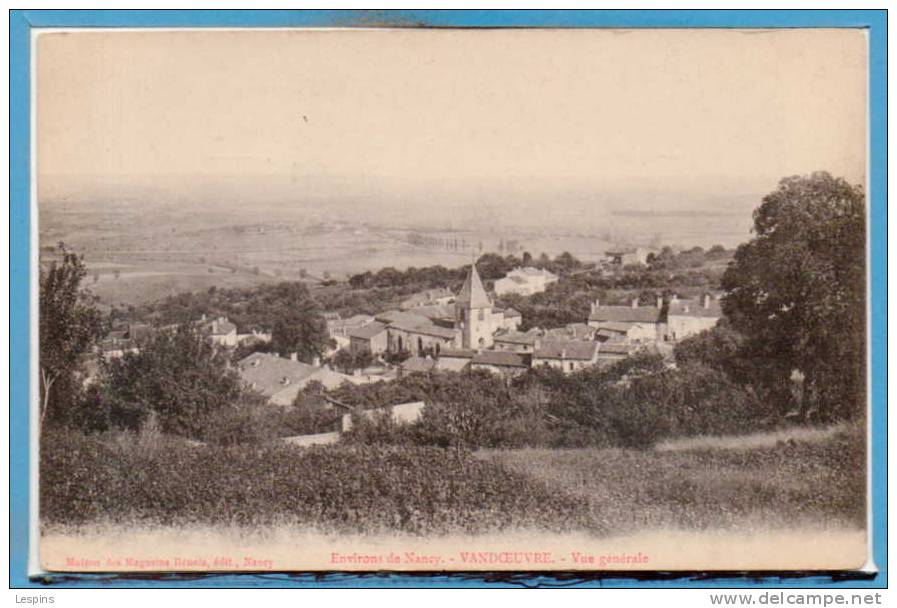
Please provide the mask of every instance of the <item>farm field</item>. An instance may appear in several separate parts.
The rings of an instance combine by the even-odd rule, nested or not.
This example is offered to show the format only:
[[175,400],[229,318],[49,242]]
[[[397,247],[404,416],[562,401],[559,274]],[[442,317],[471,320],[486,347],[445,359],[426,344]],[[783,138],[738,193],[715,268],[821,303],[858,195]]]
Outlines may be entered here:
[[102,307],[135,305],[183,292],[202,291],[214,286],[220,288],[241,288],[252,287],[277,280],[270,275],[235,272],[220,266],[189,264],[146,263],[118,264],[103,262],[93,263],[87,260],[88,276],[85,280],[87,288],[99,298],[98,305]]
[[[52,259],[52,248],[61,241],[85,258],[89,273],[87,284],[106,306],[139,304],[180,292],[220,287],[247,287],[274,280],[301,280],[344,279],[356,273],[390,267],[400,269],[438,265],[453,267],[468,264],[477,252],[500,251],[506,242],[518,256],[525,250],[537,256],[544,252],[552,258],[565,251],[586,262],[599,260],[607,250],[626,243],[621,234],[635,234],[631,241],[644,244],[658,236],[643,232],[650,218],[616,218],[611,221],[628,223],[626,231],[619,233],[610,225],[592,234],[549,234],[514,228],[468,226],[463,229],[394,226],[384,227],[352,219],[351,215],[334,218],[287,205],[270,209],[232,208],[192,210],[175,204],[161,205],[148,222],[144,205],[125,203],[106,205],[67,202],[42,204],[39,225],[42,259]],[[726,245],[743,240],[735,218],[711,216],[696,224],[673,218],[691,231],[679,230],[668,242],[686,245],[709,244],[717,233]]]
[[[825,435],[742,449],[717,448],[674,451],[598,449],[481,450],[473,454],[440,449],[335,446],[323,448],[235,449],[169,447],[159,450],[85,440],[43,462],[44,474],[57,476],[42,483],[43,564],[65,570],[65,559],[74,555],[89,561],[105,558],[145,560],[133,569],[167,569],[158,563],[187,552],[196,561],[231,555],[238,570],[244,556],[260,562],[254,569],[371,569],[371,562],[331,561],[343,552],[382,558],[392,552],[431,556],[427,562],[380,563],[378,569],[432,570],[444,567],[475,569],[520,569],[520,565],[468,562],[471,552],[548,552],[551,563],[527,563],[527,568],[600,569],[595,563],[578,562],[572,551],[585,555],[643,554],[649,561],[603,567],[660,569],[691,568],[741,569],[761,567],[844,568],[861,566],[865,557],[864,448],[860,429],[846,428]],[[140,479],[129,479],[131,469],[140,472]],[[174,476],[172,466],[187,473]]]

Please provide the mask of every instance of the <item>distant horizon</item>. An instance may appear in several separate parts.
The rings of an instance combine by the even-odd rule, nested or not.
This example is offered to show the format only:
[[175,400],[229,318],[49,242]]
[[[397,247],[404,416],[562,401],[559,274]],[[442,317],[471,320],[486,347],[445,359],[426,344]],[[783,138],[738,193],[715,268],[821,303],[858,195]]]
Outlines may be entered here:
[[148,205],[184,204],[211,211],[225,203],[253,205],[291,201],[382,212],[390,216],[489,216],[516,223],[515,214],[533,225],[600,223],[614,209],[650,211],[690,209],[748,214],[782,177],[822,170],[861,184],[866,172],[866,39],[862,31],[846,29],[792,30],[326,30],[125,31],[105,30],[39,34],[36,40],[37,185],[39,201],[93,199],[107,203],[125,198]]
[[[467,192],[457,184],[445,189],[405,189],[382,183],[368,190],[348,188],[344,185],[296,191],[280,177],[260,176],[213,180],[208,177],[183,176],[167,180],[153,179],[139,187],[130,187],[117,180],[101,181],[84,190],[81,196],[53,196],[48,187],[38,204],[44,212],[70,205],[114,214],[134,205],[144,211],[151,207],[157,212],[192,213],[197,221],[206,217],[210,226],[242,216],[252,216],[264,210],[272,221],[279,217],[293,221],[320,221],[332,215],[334,220],[350,215],[355,222],[394,227],[445,229],[485,228],[543,231],[580,234],[607,229],[609,223],[656,218],[725,218],[749,224],[753,210],[774,187],[736,190],[737,184],[727,189],[701,190],[697,185],[663,188],[649,184],[627,188],[623,186],[590,192],[541,183],[541,191],[517,187],[505,190],[499,182],[492,191],[487,184]],[[202,187],[190,187],[190,181],[197,181]]]

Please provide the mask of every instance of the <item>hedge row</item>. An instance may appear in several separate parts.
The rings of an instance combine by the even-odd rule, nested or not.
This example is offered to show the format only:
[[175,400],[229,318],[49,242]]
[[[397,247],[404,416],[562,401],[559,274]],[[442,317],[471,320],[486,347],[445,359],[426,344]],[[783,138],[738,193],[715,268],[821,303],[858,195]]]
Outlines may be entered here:
[[459,532],[473,533],[523,527],[535,527],[558,531],[588,528],[589,514],[571,497],[548,490],[542,483],[479,460],[464,451],[428,447],[332,446],[311,448],[234,446],[190,446],[171,442],[149,445],[128,433],[115,437],[67,432],[44,436],[41,445],[41,515],[44,523],[75,524],[105,522],[113,523],[262,525],[303,524],[322,530],[373,533],[388,531],[428,534]]

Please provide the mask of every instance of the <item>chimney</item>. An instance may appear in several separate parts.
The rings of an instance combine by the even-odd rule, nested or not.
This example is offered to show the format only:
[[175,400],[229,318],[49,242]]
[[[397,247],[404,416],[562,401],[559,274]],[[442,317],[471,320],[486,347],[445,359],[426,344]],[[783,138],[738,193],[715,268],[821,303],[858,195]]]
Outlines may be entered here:
[[705,294],[704,296],[703,307],[706,309],[710,307],[711,296],[709,294]]
[[656,305],[659,310],[663,307],[663,297],[662,295],[658,295],[656,299]]
[[537,339],[534,340],[533,345],[534,351],[536,350],[540,350],[541,348],[541,340],[537,338]]
[[320,357],[316,355],[316,356],[313,357],[312,364],[315,367],[320,367],[321,365],[321,361]]
[[562,348],[560,355],[560,356],[562,360],[567,358],[567,353],[566,348]]
[[298,361],[298,357],[296,352],[291,352],[293,353],[290,353],[289,357],[291,361]]
[[597,297],[592,304],[591,307],[590,313],[594,314],[598,309],[600,305],[600,301]]
[[633,308],[634,309],[639,307],[639,302],[638,298],[633,298],[631,304],[631,308]]
[[676,294],[672,294],[670,298],[670,303],[673,304],[678,302],[678,295]]
[[201,316],[201,321],[205,322],[207,317],[205,313],[204,312]]

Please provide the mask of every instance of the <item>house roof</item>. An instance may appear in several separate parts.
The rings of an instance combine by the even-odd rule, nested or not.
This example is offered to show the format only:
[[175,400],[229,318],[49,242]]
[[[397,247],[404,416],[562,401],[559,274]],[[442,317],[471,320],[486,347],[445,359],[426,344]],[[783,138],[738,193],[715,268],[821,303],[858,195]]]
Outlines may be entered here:
[[407,332],[447,339],[454,339],[456,335],[456,330],[437,325],[424,317],[418,317],[414,319],[402,319],[389,324],[389,328]]
[[462,358],[469,359],[473,357],[476,353],[476,351],[469,349],[442,349],[439,354],[439,359],[446,358]]
[[585,323],[578,322],[568,324],[565,328],[574,338],[584,338],[589,339],[595,335],[595,328],[592,327]]
[[438,304],[429,304],[427,305],[418,306],[404,311],[410,314],[421,316],[430,319],[454,319],[454,306],[449,304],[440,305]]
[[343,321],[347,326],[367,324],[373,321],[374,317],[370,315],[364,314],[357,314],[344,319]]
[[291,385],[297,384],[309,378],[317,371],[321,369],[301,362],[280,357],[274,354],[257,352],[246,357],[238,362],[237,367],[242,380],[265,396],[270,397]]
[[596,333],[596,328],[583,323],[570,323],[563,327],[552,328],[545,330],[545,337],[549,339],[566,340],[582,340],[589,341],[593,339]]
[[411,333],[417,333],[447,339],[453,339],[456,334],[454,329],[440,326],[435,324],[427,315],[418,313],[418,309],[413,309],[408,311],[392,310],[377,314],[377,321],[384,323],[390,328]]
[[337,329],[347,330],[365,325],[373,321],[374,317],[370,315],[361,314],[357,314],[344,319],[338,318],[327,320],[327,325],[330,330],[339,330]]
[[630,347],[628,344],[621,342],[606,342],[599,345],[599,354],[626,355],[630,354]]
[[421,315],[417,315],[410,312],[393,309],[381,312],[376,315],[375,320],[384,323],[389,324],[401,320],[412,320],[419,319]]
[[503,314],[505,318],[509,318],[520,317],[522,316],[520,312],[512,308],[502,309],[497,307],[493,307],[493,313],[499,313]]
[[660,323],[661,309],[653,306],[641,306],[637,307],[627,306],[597,306],[589,316],[589,322],[599,322],[608,321],[633,323],[637,322],[644,323]]
[[411,357],[400,364],[400,368],[405,372],[410,373],[423,373],[431,371],[436,365],[436,360],[420,357]]
[[597,336],[604,339],[604,341],[616,341],[618,342],[626,339],[625,334],[611,329],[600,328],[596,333]]
[[236,331],[236,325],[225,318],[221,318],[212,321],[210,326],[212,335],[226,335]]
[[324,367],[319,367],[314,369],[311,375],[306,378],[306,381],[317,381],[322,383],[326,388],[331,389],[337,388],[346,382],[357,383],[360,379],[355,377],[340,373]]
[[609,321],[603,321],[605,322],[600,322],[599,329],[618,333],[626,333],[633,327],[633,323],[629,322]]
[[385,324],[376,321],[351,329],[348,333],[349,338],[355,338],[368,340],[376,336],[385,331],[387,327]]
[[500,351],[484,350],[474,355],[471,363],[475,365],[477,364],[504,367],[518,367],[529,368],[530,356],[526,354],[507,351]]
[[526,332],[514,331],[509,331],[505,333],[495,335],[492,341],[497,342],[513,344],[532,345],[541,336],[541,332],[534,330],[530,330]]
[[680,316],[710,318],[719,318],[723,316],[720,301],[715,298],[710,298],[708,307],[703,307],[703,301],[697,299],[679,300],[669,302],[668,316]]
[[598,349],[598,343],[593,341],[569,340],[560,340],[556,341],[543,341],[535,350],[534,358],[539,359],[582,360],[587,361],[593,359]]
[[488,308],[493,305],[486,292],[476,269],[476,264],[471,264],[470,270],[466,279],[457,297],[457,302],[467,304],[472,308]]
[[557,276],[546,269],[541,269],[533,267],[520,267],[513,270],[508,274],[513,274],[533,276],[543,276],[549,278]]
[[436,360],[435,368],[439,370],[452,371],[459,372],[464,370],[470,365],[471,361],[466,358],[445,358],[441,357]]

